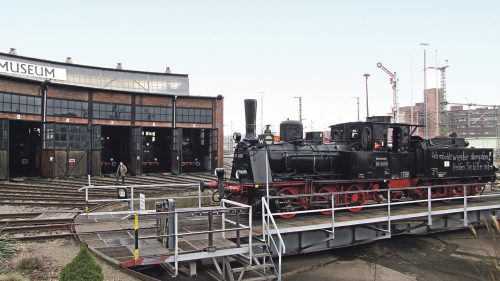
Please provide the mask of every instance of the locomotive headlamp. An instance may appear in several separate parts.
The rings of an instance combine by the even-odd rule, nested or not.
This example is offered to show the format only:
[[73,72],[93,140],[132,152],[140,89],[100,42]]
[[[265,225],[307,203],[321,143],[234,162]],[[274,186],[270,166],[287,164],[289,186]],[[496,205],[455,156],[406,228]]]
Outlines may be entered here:
[[119,199],[127,199],[127,192],[126,188],[120,187],[118,188],[117,189],[117,194]]
[[200,192],[204,192],[204,191],[207,186],[207,184],[206,184],[202,181],[200,181],[199,184],[199,188]]
[[239,142],[241,139],[241,134],[237,132],[233,133],[233,139],[235,142]]
[[225,178],[224,177],[225,173],[224,168],[216,168],[215,171],[215,175],[216,175],[218,180],[221,181]]
[[236,178],[241,182],[245,179],[247,178],[248,174],[246,170],[237,170],[235,174]]

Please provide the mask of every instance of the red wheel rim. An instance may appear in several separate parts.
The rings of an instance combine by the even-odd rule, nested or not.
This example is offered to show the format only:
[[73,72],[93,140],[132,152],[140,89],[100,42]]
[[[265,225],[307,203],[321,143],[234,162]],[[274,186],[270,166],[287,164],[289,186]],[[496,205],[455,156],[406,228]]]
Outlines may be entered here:
[[[292,187],[285,187],[278,191],[278,195],[295,195],[299,194],[298,190],[296,188]],[[292,204],[295,202],[297,202],[297,204],[300,204],[298,198],[287,198],[285,199],[287,203],[288,204]],[[296,214],[283,214],[285,215],[280,215],[278,216],[284,219],[288,219],[292,218],[296,216]],[[288,212],[288,210],[285,210],[285,212]]]
[[[326,185],[326,186],[321,187],[318,192],[319,193],[330,193],[337,192],[337,189],[334,187],[330,185]],[[328,206],[331,206],[331,196],[319,196],[323,202],[324,201],[325,201],[329,203]],[[322,211],[321,213],[325,215],[331,215],[332,212],[330,211]],[[339,201],[339,196],[337,195],[335,195],[335,205],[337,205]]]
[[[356,208],[350,208],[349,211],[353,212],[357,212],[361,211],[363,205],[365,204],[366,200],[366,195],[364,192],[352,193],[345,194],[345,203],[349,206],[360,206]],[[346,190],[347,192],[363,190],[362,186],[355,184],[353,184]]]

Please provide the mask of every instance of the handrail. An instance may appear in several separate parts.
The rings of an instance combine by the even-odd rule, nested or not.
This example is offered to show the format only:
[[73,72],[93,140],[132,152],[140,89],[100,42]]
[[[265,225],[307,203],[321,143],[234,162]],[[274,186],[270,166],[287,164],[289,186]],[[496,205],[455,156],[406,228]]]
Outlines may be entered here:
[[[253,244],[252,238],[253,234],[252,211],[252,206],[237,202],[226,199],[221,199],[221,206],[225,209],[230,207],[226,207],[226,204],[237,206],[232,208],[248,209],[248,226],[243,225],[243,229],[248,229],[249,231],[248,239],[249,257],[249,265],[251,266],[253,262]],[[230,220],[225,217],[226,212],[223,212],[222,215],[222,230],[221,228],[222,235],[225,239],[225,234],[227,231],[231,231],[231,229],[226,229],[226,222],[236,225],[236,228],[232,229],[237,231],[237,246],[239,247],[240,240],[239,229],[242,224],[239,221],[239,217],[238,217],[236,222]]]
[[[177,276],[179,272],[179,262],[182,254],[179,251],[179,238],[187,236],[193,236],[207,234],[209,235],[209,248],[210,246],[211,237],[215,233],[220,233],[224,234],[227,232],[234,231],[238,232],[244,230],[249,230],[249,238],[248,249],[250,256],[250,265],[253,258],[252,253],[252,210],[252,206],[247,205],[225,199],[221,203],[221,207],[188,208],[163,212],[139,211],[129,211],[126,213],[134,214],[136,218],[140,217],[144,217],[149,220],[157,219],[160,217],[171,216],[173,227],[173,233],[157,235],[153,235],[139,236],[138,231],[140,230],[137,223],[136,235],[134,239],[137,249],[137,253],[139,253],[138,242],[136,241],[172,237],[174,241],[172,249],[174,251],[172,257],[174,276]],[[180,232],[179,221],[179,216],[188,214],[197,214],[200,213],[209,214],[209,230],[204,231]],[[226,213],[236,213],[237,216],[245,210],[248,210],[249,224],[247,225],[239,223],[239,219],[237,218],[235,227],[226,228],[225,223],[230,220],[223,220],[222,229],[212,229],[211,224],[212,220],[210,215],[217,214],[222,214],[223,217]],[[116,212],[102,212],[102,214],[118,213]],[[241,246],[237,243],[237,249]],[[232,205],[234,206],[225,206],[225,204]],[[146,256],[140,256],[138,254],[137,258]]]
[[118,187],[123,187],[128,188],[132,187],[136,188],[151,187],[171,187],[173,186],[178,187],[182,187],[197,186],[198,184],[193,183],[191,184],[157,184],[137,185],[85,185],[78,189],[78,191],[82,191],[84,189],[115,189]]
[[[267,241],[266,236],[266,232],[269,241],[273,244],[275,248],[278,252],[278,271],[277,269],[278,276],[278,280],[281,280],[281,270],[282,256],[286,251],[286,246],[274,219],[273,215],[265,198],[263,197],[261,201],[262,203],[262,217],[263,231],[264,241]],[[273,238],[271,233],[270,228],[269,222],[266,223],[266,217],[270,220],[276,232],[276,234],[279,240],[279,247],[277,247],[276,243]]]
[[[161,187],[179,186],[182,187],[193,187],[198,186],[198,196],[187,196],[165,197],[154,197],[144,199],[147,201],[155,200],[172,199],[191,199],[198,198],[198,207],[201,208],[202,204],[202,198],[211,198],[211,195],[202,195],[201,187],[196,184],[170,184],[172,183],[164,184],[136,185],[100,185],[96,186],[91,184],[89,176],[88,185],[82,187],[77,190],[80,191],[85,190],[85,209],[88,214],[88,204],[91,203],[114,202],[128,202],[130,210],[134,212],[134,202],[141,200],[135,196],[134,189],[142,188]],[[89,190],[97,190],[101,189],[106,190],[116,190],[120,188],[128,190],[130,188],[130,193],[129,198],[121,198],[99,199],[90,199]]]
[[[334,195],[343,194],[366,193],[380,192],[388,190],[393,191],[399,191],[408,190],[421,189],[436,188],[443,187],[466,186],[490,185],[493,190],[495,183],[487,182],[489,183],[484,183],[462,184],[450,184],[442,185],[420,186],[415,186],[399,188],[375,189],[362,190],[350,191],[342,191],[323,193],[309,193],[305,194],[287,195],[273,195],[268,197],[269,199],[282,198],[293,198],[304,197],[321,196],[327,194],[336,194]],[[457,198],[456,196],[452,198]]]
[[[455,199],[464,199],[465,196],[468,199],[479,198],[496,197],[500,196],[500,193],[473,195],[468,195],[464,192],[464,196],[459,196],[440,198],[433,198],[430,196],[424,199],[393,202],[371,204],[360,206],[347,206],[343,207],[327,208],[303,210],[285,212],[275,213],[271,213],[271,216],[280,215],[298,214],[315,213],[345,210],[355,209],[361,207],[364,209],[378,207],[383,207],[389,204],[394,205],[403,205],[419,203],[429,202],[443,201]],[[464,187],[465,190],[467,186],[473,186],[478,184],[454,184],[450,185],[426,186],[403,188],[395,188],[372,190],[345,191],[343,192],[319,193],[313,193],[292,195],[276,196],[270,196],[269,199],[282,198],[296,198],[320,196],[332,196],[359,193],[365,193],[386,192],[389,194],[394,191],[413,189],[427,189],[427,193],[429,194],[432,188],[447,186],[459,186]]]
[[[324,193],[315,193],[291,195],[262,197],[262,213],[263,235],[265,241],[269,241],[278,251],[279,265],[279,278],[281,278],[281,255],[285,253],[285,245],[278,227],[273,217],[291,214],[316,213],[323,212],[331,212],[332,220],[332,235],[335,235],[335,211],[359,208],[360,206],[335,207],[335,197],[340,194],[346,194],[376,192],[383,192],[387,194],[387,202],[361,206],[365,208],[381,207],[385,205],[387,213],[387,238],[391,238],[391,225],[392,221],[391,206],[420,203],[427,203],[427,207],[428,225],[432,225],[432,216],[434,213],[432,210],[432,202],[440,201],[444,201],[452,199],[463,199],[463,206],[460,211],[464,213],[463,218],[463,226],[467,227],[468,223],[467,213],[468,211],[468,200],[476,198],[484,198],[499,197],[500,193],[495,187],[495,183],[477,183],[473,184],[452,184],[446,185],[426,186],[399,188],[392,188],[373,190],[364,190]],[[272,213],[267,200],[275,198],[295,198],[312,197],[314,196],[331,196],[331,208],[326,208],[276,213]],[[413,190],[415,189],[424,189],[427,194],[426,198],[419,200],[413,200],[392,202],[391,193],[403,190]],[[432,198],[431,189],[446,186],[451,186],[455,187],[459,186],[463,188],[463,195],[443,198]],[[473,194],[468,194],[468,187],[478,185],[485,186],[489,185],[492,193],[471,195]],[[276,235],[279,239],[279,249],[272,236],[269,221],[270,219]]]

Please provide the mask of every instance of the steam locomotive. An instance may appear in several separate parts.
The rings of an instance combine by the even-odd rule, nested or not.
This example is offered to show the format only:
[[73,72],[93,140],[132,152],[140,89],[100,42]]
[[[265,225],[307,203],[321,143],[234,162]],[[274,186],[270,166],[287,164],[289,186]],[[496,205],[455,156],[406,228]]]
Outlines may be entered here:
[[[496,169],[493,165],[493,149],[469,148],[466,140],[455,136],[423,139],[414,133],[419,126],[401,123],[391,123],[390,117],[384,116],[367,118],[366,122],[356,122],[344,123],[331,126],[331,135],[329,141],[325,142],[315,134],[308,134],[303,139],[303,127],[301,122],[288,120],[280,123],[280,133],[281,141],[274,143],[271,134],[255,135],[256,100],[245,100],[246,136],[242,141],[240,134],[235,134],[236,145],[230,177],[227,180],[222,169],[215,169],[219,180],[205,186],[218,188],[217,194],[221,197],[250,204],[258,204],[262,197],[266,195],[266,183],[269,183],[269,195],[290,195],[350,191],[334,198],[336,206],[350,206],[350,211],[358,212],[368,200],[379,202],[387,195],[387,189],[433,185],[449,185],[439,188],[432,188],[432,198],[448,198],[456,196],[471,195],[481,192],[486,182],[494,182]],[[295,210],[314,208],[328,208],[331,204],[331,196],[311,196],[298,198],[287,198],[271,202],[273,208],[279,212],[290,212]],[[390,192],[391,199],[427,199],[427,189],[416,188]],[[282,218],[291,218],[295,214],[283,214]],[[380,192],[363,192],[363,190],[380,190]],[[463,184],[474,184],[470,186],[464,189]]]

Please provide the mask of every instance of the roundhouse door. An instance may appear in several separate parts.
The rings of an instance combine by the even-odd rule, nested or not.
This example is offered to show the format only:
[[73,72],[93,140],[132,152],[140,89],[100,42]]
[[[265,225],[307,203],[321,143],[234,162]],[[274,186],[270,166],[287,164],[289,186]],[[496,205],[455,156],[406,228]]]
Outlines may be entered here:
[[142,173],[142,127],[132,127],[130,133],[130,155],[129,170],[131,174],[137,175],[141,175]]
[[216,169],[218,165],[218,129],[212,129],[210,132],[210,142],[211,140],[210,147],[210,164],[211,162],[210,172],[214,171],[215,167]]
[[9,178],[9,141],[8,143],[9,138],[8,134],[9,128],[9,120],[5,119],[1,119],[3,120],[0,120],[0,180],[5,180]]
[[92,152],[91,159],[91,172],[93,176],[101,176],[101,125],[93,125],[92,128],[92,145],[91,154]]
[[178,174],[182,173],[182,165],[181,167],[182,159],[182,145],[183,139],[182,128],[174,128],[173,130],[172,143],[171,164],[171,173],[174,174]]

